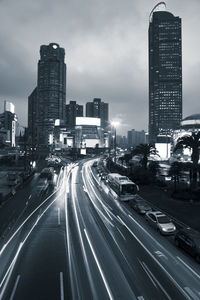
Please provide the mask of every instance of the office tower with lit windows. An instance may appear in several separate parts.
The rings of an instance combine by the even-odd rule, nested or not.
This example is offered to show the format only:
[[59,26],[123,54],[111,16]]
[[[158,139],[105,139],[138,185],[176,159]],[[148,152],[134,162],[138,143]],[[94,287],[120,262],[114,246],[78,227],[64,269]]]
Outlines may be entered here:
[[101,127],[105,129],[103,130],[106,130],[109,124],[109,108],[108,103],[102,102],[100,98],[95,98],[94,97],[93,102],[87,102],[86,105],[86,117],[100,118],[101,120]]
[[31,145],[36,145],[37,143],[37,131],[36,124],[37,118],[36,120],[37,114],[36,116],[37,106],[37,87],[36,87],[29,96],[28,99],[28,143]]
[[76,124],[76,117],[83,117],[83,105],[80,105],[75,102],[77,101],[70,101],[69,104],[66,105],[66,125],[68,129],[74,129]]
[[157,139],[157,136],[170,136],[173,130],[179,128],[182,117],[182,48],[181,25],[181,19],[175,16],[171,13],[165,10],[157,10],[161,4],[155,6],[150,15],[149,26],[149,143],[155,143]]
[[65,120],[66,91],[66,65],[64,61],[65,57],[65,50],[55,43],[51,43],[48,45],[42,45],[40,48],[40,59],[38,63],[38,69],[37,92],[37,110],[36,114],[37,132],[37,140],[38,144],[49,145],[49,137],[52,136],[56,119]]

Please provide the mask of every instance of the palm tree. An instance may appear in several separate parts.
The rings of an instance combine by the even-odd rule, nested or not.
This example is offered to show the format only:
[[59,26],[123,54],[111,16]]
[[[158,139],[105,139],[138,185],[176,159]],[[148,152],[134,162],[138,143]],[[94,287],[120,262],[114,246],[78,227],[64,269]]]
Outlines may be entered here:
[[197,183],[197,174],[199,157],[200,143],[200,131],[198,132],[192,132],[191,136],[187,134],[183,136],[178,139],[177,143],[174,148],[174,152],[175,152],[179,149],[183,149],[188,148],[192,151],[191,155],[192,165],[193,163],[192,174],[192,182],[194,186],[195,187]]
[[172,179],[174,182],[174,189],[176,192],[177,184],[178,182],[179,184],[179,179],[180,179],[183,168],[182,164],[178,162],[174,162],[170,165],[172,166],[170,167],[168,175],[172,177]]
[[158,152],[152,144],[141,144],[137,146],[135,147],[137,148],[133,149],[132,153],[133,157],[135,155],[142,155],[142,158],[141,160],[142,166],[145,168],[143,169],[147,169],[148,157],[149,159],[150,155],[158,155]]

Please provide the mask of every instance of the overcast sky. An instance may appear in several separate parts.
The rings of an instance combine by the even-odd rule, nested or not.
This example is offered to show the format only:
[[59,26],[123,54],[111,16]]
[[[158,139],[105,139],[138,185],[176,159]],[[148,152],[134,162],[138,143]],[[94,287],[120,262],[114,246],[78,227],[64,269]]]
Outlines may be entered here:
[[[1,112],[3,108],[3,100],[11,101],[15,104],[19,122],[23,125],[27,125],[27,98],[36,85],[37,75],[37,65],[40,45],[55,42],[65,49],[67,68],[67,103],[71,100],[75,100],[82,105],[96,97],[101,98],[110,105],[110,119],[117,119],[122,122],[118,132],[125,134],[128,129],[147,130],[148,124],[148,30],[149,14],[151,10],[158,2],[154,0],[17,0],[0,0],[0,37],[1,41],[0,58],[0,88]],[[200,0],[167,0],[167,10],[182,18],[183,76],[183,98],[184,116],[194,113],[200,112],[199,102],[200,88],[200,37],[199,33],[200,25]]]

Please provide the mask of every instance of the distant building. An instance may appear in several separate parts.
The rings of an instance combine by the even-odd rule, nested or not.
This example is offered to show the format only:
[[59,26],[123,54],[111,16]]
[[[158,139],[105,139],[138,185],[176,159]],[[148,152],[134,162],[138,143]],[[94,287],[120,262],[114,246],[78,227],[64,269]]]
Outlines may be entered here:
[[106,130],[109,124],[109,107],[108,103],[102,102],[100,98],[95,98],[94,97],[93,102],[87,102],[86,105],[86,117],[100,118],[101,120],[101,127],[105,129],[103,130]]
[[104,131],[102,127],[101,126],[101,122],[100,118],[86,117],[78,117],[76,118],[75,137],[75,148],[82,149],[93,149],[102,148],[106,147],[106,142],[104,138]]
[[140,131],[135,131],[137,130],[133,129],[129,131],[128,130],[127,139],[127,143],[129,148],[132,147],[136,147],[137,145],[146,143],[146,134],[144,130]]
[[76,117],[83,117],[83,105],[80,105],[75,102],[77,101],[70,101],[69,104],[66,105],[66,124],[67,128],[73,129],[75,127],[76,123]]
[[50,137],[54,129],[55,119],[65,120],[66,91],[66,65],[64,61],[65,57],[65,50],[55,43],[51,43],[48,45],[42,45],[40,48],[40,59],[38,63],[38,69],[37,92],[37,111],[36,115],[37,131],[37,140],[40,145],[48,145]]
[[117,135],[116,138],[116,142],[117,146],[123,149],[127,148],[127,144],[128,146],[127,141],[127,137],[125,136]]
[[17,117],[15,113],[15,107],[13,103],[6,101],[4,101],[4,111],[1,115],[0,113],[0,128],[1,132],[0,135],[1,135],[0,139],[2,143],[8,145],[15,148],[16,144],[15,140],[16,136],[16,129]]
[[161,11],[156,11],[156,9],[160,7],[163,2],[155,6],[150,15],[149,30],[149,143],[155,143],[158,135],[171,135],[174,130],[180,127],[180,122],[182,118],[182,48],[181,25],[181,19],[175,16],[171,13],[165,10]]
[[37,87],[36,87],[28,98],[28,143],[32,145],[36,145],[37,143],[37,129],[36,125],[37,121]]

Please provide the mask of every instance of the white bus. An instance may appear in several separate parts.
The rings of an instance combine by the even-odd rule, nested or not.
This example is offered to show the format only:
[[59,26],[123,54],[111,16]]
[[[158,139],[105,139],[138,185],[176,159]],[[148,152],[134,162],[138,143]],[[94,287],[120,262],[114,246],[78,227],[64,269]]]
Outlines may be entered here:
[[127,177],[125,176],[123,176],[117,173],[109,173],[107,177],[107,180],[111,190],[111,193],[118,199],[122,201],[128,201],[134,198],[134,196],[139,190],[138,186]]

